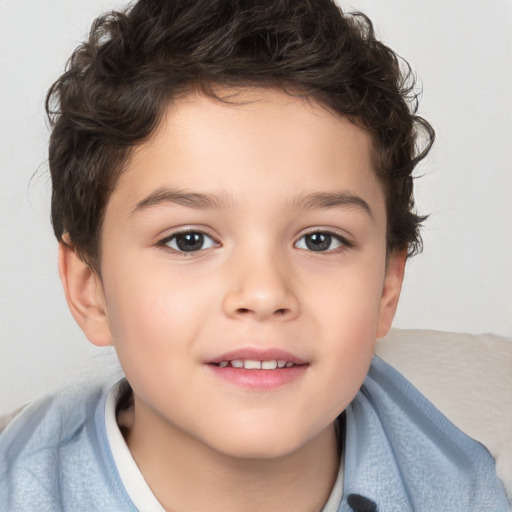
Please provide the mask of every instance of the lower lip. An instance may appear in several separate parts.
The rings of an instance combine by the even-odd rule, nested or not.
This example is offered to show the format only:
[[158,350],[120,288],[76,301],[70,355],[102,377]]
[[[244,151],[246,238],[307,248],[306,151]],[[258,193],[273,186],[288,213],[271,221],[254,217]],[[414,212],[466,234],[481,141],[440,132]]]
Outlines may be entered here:
[[229,382],[238,386],[250,389],[269,390],[283,386],[292,382],[304,375],[309,365],[303,365],[298,365],[286,368],[271,370],[250,370],[243,368],[221,367],[214,365],[208,365],[215,375]]

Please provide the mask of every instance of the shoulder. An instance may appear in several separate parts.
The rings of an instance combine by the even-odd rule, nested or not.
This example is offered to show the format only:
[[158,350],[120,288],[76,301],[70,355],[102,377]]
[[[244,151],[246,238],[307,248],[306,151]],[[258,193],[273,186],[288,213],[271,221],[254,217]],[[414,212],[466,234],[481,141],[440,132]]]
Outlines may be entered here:
[[79,510],[85,498],[94,510],[95,500],[112,510],[132,510],[129,506],[120,509],[116,504],[125,497],[121,489],[116,497],[116,487],[121,488],[110,452],[104,426],[104,404],[108,389],[103,383],[91,386],[76,388],[40,400],[22,410],[8,425],[0,436],[0,510],[54,510],[62,508]]
[[494,462],[485,447],[464,434],[445,417],[408,381],[399,373],[382,360],[375,357],[362,388],[346,412],[346,438],[345,461],[347,476],[345,486],[351,492],[367,496],[380,504],[383,510],[397,508],[403,510],[425,511],[429,510],[464,511],[488,510],[505,511],[510,510],[502,485],[496,474]]
[[0,436],[0,452],[3,457],[19,457],[30,456],[31,453],[64,445],[72,440],[91,418],[91,414],[96,407],[104,391],[101,385],[87,388],[65,390],[57,394],[45,397],[16,411],[7,418],[5,429]]
[[67,390],[60,393],[46,397],[26,406],[14,415],[0,436],[0,476],[5,477],[15,474],[19,477],[25,472],[36,471],[40,468],[47,470],[59,464],[62,453],[66,451],[66,447],[74,444],[81,439],[81,434],[85,429],[93,427],[95,413],[104,391],[100,385],[88,388]]

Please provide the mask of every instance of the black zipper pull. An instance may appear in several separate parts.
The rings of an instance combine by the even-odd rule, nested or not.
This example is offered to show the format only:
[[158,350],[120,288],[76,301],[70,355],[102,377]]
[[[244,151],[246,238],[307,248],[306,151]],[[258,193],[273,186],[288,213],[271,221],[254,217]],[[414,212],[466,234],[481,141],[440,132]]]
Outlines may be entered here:
[[347,498],[347,502],[354,512],[378,512],[376,503],[369,499],[363,496],[356,494],[349,494]]

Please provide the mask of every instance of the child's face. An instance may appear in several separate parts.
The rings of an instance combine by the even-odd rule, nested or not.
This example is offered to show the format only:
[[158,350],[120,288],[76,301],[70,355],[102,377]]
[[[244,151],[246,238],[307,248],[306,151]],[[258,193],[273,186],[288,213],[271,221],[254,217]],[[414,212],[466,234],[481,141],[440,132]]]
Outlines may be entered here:
[[[315,104],[275,91],[244,91],[245,104],[227,105],[193,94],[172,104],[155,135],[136,150],[109,201],[103,225],[101,258],[102,280],[97,296],[105,315],[104,337],[89,336],[99,344],[111,339],[136,397],[136,421],[181,433],[224,453],[244,457],[273,457],[292,452],[326,431],[355,395],[369,367],[376,338],[386,333],[395,310],[402,276],[404,255],[392,255],[386,268],[386,211],[383,191],[371,168],[371,138],[361,129]],[[265,366],[281,361],[297,363],[294,367],[262,370],[232,368],[232,360],[270,361]]]

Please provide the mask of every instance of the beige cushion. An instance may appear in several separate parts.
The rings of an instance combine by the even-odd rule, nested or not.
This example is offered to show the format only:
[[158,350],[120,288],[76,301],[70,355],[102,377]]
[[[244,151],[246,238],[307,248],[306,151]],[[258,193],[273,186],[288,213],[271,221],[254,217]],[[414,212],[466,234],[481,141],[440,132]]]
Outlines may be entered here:
[[497,471],[504,484],[510,499],[512,499],[512,339],[489,334],[475,335],[426,330],[400,330],[394,329],[387,337],[377,342],[376,353],[402,373],[449,419],[466,434],[484,444],[496,460]]

